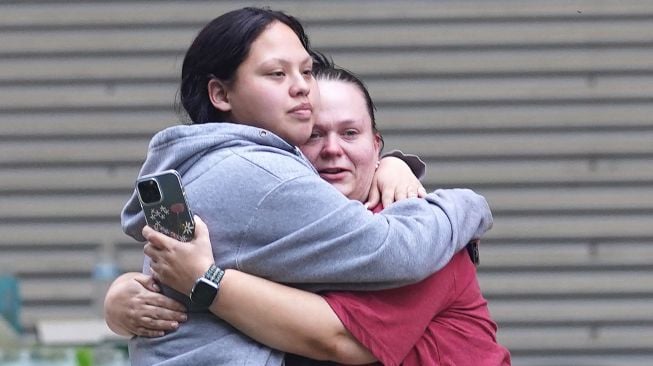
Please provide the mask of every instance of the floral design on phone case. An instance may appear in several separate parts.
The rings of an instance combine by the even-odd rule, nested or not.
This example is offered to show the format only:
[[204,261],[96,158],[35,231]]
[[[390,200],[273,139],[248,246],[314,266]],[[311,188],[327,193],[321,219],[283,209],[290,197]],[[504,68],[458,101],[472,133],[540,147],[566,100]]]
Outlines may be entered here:
[[[157,207],[150,207],[146,209],[146,214],[153,229],[181,241],[186,242],[192,239],[194,228],[193,223],[184,219],[188,215],[182,215],[187,209],[185,203],[173,203],[168,207],[161,205]],[[173,228],[176,230],[170,230],[167,228]]]

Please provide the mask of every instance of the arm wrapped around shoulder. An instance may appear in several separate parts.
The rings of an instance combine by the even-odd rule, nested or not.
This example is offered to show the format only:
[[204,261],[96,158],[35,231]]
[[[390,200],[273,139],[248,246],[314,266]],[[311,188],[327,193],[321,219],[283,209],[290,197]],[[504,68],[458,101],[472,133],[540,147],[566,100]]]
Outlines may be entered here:
[[[380,213],[391,223],[388,237],[399,237],[405,240],[393,240],[386,248],[388,253],[393,254],[393,268],[400,268],[403,275],[401,279],[406,283],[415,283],[443,268],[453,257],[456,253],[464,248],[470,240],[477,239],[490,229],[493,223],[492,214],[485,198],[468,189],[440,189],[430,193],[423,199],[408,199],[394,203]],[[413,214],[420,211],[419,215]]]
[[253,210],[248,210],[249,219],[242,224],[248,233],[239,240],[237,264],[240,270],[279,282],[291,283],[313,291],[328,290],[368,290],[397,287],[420,281],[446,265],[458,250],[462,249],[472,239],[478,237],[491,226],[491,214],[484,198],[469,190],[455,189],[439,190],[428,194],[426,198],[410,198],[393,203],[378,214],[373,214],[356,201],[350,201],[334,188],[317,176],[307,175],[278,183]]
[[439,189],[427,195],[426,199],[441,208],[448,217],[451,224],[452,234],[452,242],[456,244],[456,252],[464,248],[470,240],[479,239],[488,231],[493,227],[493,217],[489,206],[485,198],[471,190],[467,189]]

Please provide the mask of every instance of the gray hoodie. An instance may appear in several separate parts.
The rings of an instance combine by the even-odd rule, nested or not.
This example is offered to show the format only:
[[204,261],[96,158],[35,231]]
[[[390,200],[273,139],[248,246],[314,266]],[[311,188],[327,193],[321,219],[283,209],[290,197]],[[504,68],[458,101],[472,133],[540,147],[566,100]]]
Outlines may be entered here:
[[[209,228],[216,264],[223,268],[232,268],[311,291],[330,290],[368,290],[395,287],[419,281],[441,268],[472,239],[478,238],[492,226],[492,217],[485,199],[468,189],[438,190],[429,194],[426,199],[407,199],[396,203],[374,216],[359,202],[349,200],[319,177],[300,151],[269,131],[247,126],[227,123],[213,123],[189,126],[181,125],[163,130],[154,136],[139,176],[174,168],[181,174],[191,210],[205,221]],[[186,296],[162,285],[164,293],[186,304],[190,309],[188,319],[177,330],[158,338],[135,337],[129,342],[132,365],[283,365],[283,353],[257,343],[206,311],[193,310]],[[140,241],[144,240],[141,234],[145,221],[135,192],[124,208],[121,216],[124,232]],[[149,267],[145,258],[144,269]]]

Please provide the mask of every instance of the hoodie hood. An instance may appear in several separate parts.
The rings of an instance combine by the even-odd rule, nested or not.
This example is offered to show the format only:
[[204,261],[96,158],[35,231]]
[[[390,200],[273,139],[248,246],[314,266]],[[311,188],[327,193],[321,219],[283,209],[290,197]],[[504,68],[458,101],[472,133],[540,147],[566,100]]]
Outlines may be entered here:
[[[191,169],[206,154],[215,150],[222,149],[268,147],[280,149],[301,157],[309,167],[313,169],[298,148],[290,144],[270,131],[245,125],[225,123],[210,123],[191,125],[177,125],[163,130],[154,135],[149,144],[146,158],[140,171],[138,177],[170,169],[178,170],[185,185],[203,173],[203,169]],[[131,196],[121,212],[121,222],[124,232],[139,241],[144,241],[141,231],[145,224],[144,217],[135,188]]]

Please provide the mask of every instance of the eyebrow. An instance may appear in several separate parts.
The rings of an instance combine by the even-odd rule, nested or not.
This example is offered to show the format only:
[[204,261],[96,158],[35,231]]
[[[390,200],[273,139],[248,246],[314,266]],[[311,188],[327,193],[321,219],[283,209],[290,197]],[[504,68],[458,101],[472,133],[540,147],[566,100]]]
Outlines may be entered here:
[[345,120],[340,120],[339,123],[345,125],[351,125],[360,122],[354,119],[347,119]]
[[366,122],[361,119],[359,119],[349,118],[344,120],[340,120],[337,122],[341,129],[342,128],[346,128],[354,126],[355,127],[362,124],[364,125],[365,123]]
[[[264,66],[271,63],[276,63],[287,64],[292,63],[290,60],[282,58],[275,57],[275,58],[268,59],[260,64]],[[312,59],[309,55],[301,61],[300,60],[300,64],[312,64]]]

